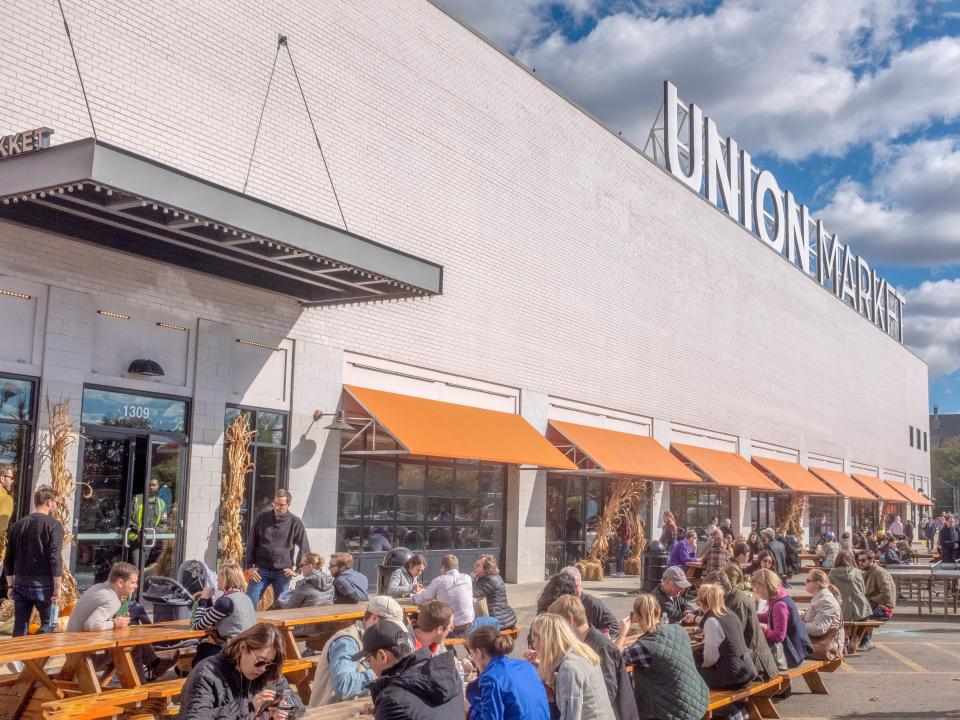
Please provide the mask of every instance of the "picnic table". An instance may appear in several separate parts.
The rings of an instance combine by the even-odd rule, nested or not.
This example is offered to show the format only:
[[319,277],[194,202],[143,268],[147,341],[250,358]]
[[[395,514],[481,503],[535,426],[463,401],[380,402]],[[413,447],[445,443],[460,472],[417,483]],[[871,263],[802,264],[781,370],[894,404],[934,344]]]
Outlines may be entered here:
[[368,697],[353,700],[335,703],[318,708],[308,709],[302,717],[303,720],[349,720],[355,718],[372,718],[372,715],[367,715],[363,713],[364,707],[372,701]]

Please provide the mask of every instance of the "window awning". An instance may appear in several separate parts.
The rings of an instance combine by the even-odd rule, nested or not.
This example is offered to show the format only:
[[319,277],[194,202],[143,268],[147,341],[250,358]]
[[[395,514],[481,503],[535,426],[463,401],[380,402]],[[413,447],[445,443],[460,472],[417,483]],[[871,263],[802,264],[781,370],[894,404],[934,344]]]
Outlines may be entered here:
[[672,444],[672,448],[683,459],[690,463],[693,468],[699,471],[707,478],[722,486],[747,488],[768,491],[782,491],[777,485],[741,456],[733,453],[683,444]]
[[837,493],[809,471],[798,463],[763,457],[753,456],[753,463],[795,492],[816,495],[836,496]]
[[811,466],[809,470],[835,490],[840,495],[849,499],[864,500],[876,500],[876,498],[846,473],[839,471]]
[[291,296],[307,305],[337,304],[433,295],[442,292],[442,267],[373,241],[182,172],[146,158],[90,139],[85,139],[0,160],[0,218],[87,242]]
[[903,502],[906,500],[882,480],[876,477],[859,474],[853,474],[852,477],[858,482],[868,489],[871,493],[881,500],[893,502]]
[[[367,415],[395,439],[400,448],[391,452],[447,458],[476,460],[538,466],[564,470],[576,470],[576,466],[565,457],[520,415],[444,402],[366,388],[345,385],[344,390]],[[356,420],[348,410],[346,421],[354,425]]]
[[924,506],[933,506],[932,501],[927,498],[915,489],[905,483],[897,481],[884,481],[891,487],[908,501],[915,505]]
[[549,421],[548,437],[557,447],[581,469],[594,469],[608,473],[636,476],[649,479],[699,483],[701,479],[654,439],[634,434],[561,421]]

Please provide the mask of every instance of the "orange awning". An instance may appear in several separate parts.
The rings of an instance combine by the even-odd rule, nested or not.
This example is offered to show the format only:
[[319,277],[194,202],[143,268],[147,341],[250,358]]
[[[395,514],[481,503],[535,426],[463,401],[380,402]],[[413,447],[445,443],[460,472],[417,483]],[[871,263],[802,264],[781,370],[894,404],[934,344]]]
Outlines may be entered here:
[[700,478],[661,445],[651,438],[628,433],[560,421],[550,421],[550,425],[573,445],[593,461],[597,467],[609,473],[629,475],[653,479],[689,482],[701,482]]
[[479,460],[546,467],[567,470],[577,470],[576,466],[566,458],[522,417],[518,415],[359,387],[344,385],[345,389],[353,399],[411,454],[460,459]]
[[772,475],[789,489],[799,493],[818,495],[836,496],[838,494],[808,470],[796,462],[786,461],[763,457],[753,456],[753,462],[758,466]]
[[835,490],[838,494],[849,499],[866,500],[877,500],[874,496],[844,472],[811,466],[809,470]]
[[891,487],[908,501],[915,505],[926,506],[933,506],[932,501],[928,499],[915,489],[905,483],[897,481],[885,481]]
[[884,501],[899,502],[904,502],[904,498],[889,486],[882,480],[876,477],[857,474],[853,474],[853,478],[866,487],[874,495]]
[[741,456],[733,453],[683,444],[674,444],[670,446],[685,459],[719,485],[731,487],[741,487],[769,491],[780,491],[781,489]]

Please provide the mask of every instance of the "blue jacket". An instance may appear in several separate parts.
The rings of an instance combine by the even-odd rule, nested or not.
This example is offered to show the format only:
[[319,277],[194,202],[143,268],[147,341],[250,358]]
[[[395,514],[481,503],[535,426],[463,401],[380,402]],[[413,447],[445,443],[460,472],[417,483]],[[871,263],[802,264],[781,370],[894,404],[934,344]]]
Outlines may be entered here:
[[333,583],[334,593],[333,604],[354,604],[368,600],[368,581],[366,576],[352,569],[347,569],[335,577]]
[[467,698],[470,703],[470,720],[549,720],[550,714],[545,689],[533,665],[526,661],[501,656],[492,659],[482,674],[467,686]]

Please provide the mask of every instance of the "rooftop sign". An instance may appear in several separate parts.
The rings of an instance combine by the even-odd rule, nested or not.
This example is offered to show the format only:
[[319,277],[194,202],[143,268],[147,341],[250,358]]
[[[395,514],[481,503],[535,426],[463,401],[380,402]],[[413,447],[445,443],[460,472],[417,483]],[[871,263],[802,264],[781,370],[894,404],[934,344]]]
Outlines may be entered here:
[[6,136],[0,137],[0,159],[47,148],[49,144],[49,138],[54,132],[51,128],[42,127]]
[[[713,120],[704,116],[698,105],[681,103],[676,87],[669,81],[664,82],[664,157],[667,170],[685,184],[726,213],[767,245],[886,333],[902,343],[904,298],[896,289],[869,267],[868,263],[835,235],[828,233],[821,220],[811,218],[807,207],[798,203],[790,190],[782,191],[772,172],[753,166],[749,152],[740,149],[733,138],[722,139]],[[683,141],[678,137],[683,125],[683,114],[688,135]]]

